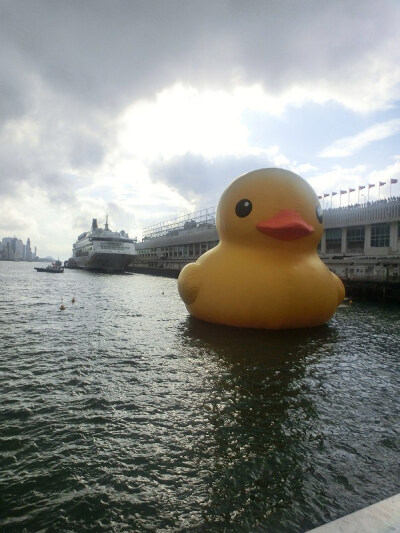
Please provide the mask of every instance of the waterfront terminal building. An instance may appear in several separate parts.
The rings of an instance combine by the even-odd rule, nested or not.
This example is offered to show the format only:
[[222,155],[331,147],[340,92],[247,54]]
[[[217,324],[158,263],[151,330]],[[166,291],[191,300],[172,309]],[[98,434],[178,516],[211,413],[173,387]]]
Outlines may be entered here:
[[[324,224],[325,230],[319,246],[319,255],[329,268],[345,281],[357,280],[362,281],[385,282],[397,284],[400,280],[400,197],[392,197],[387,199],[342,207],[326,209],[324,213]],[[144,228],[142,242],[136,245],[137,254],[131,270],[169,275],[177,275],[184,265],[194,261],[202,254],[218,244],[218,236],[215,224],[215,208],[210,208]]]

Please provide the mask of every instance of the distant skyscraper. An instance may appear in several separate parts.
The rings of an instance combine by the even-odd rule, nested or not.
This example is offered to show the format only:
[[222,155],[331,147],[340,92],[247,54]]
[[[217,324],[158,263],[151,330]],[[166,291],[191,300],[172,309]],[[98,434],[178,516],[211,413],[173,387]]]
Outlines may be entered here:
[[12,251],[12,255],[11,259],[16,260],[22,260],[23,256],[23,244],[22,240],[17,238],[18,237],[14,237],[13,236],[11,245]]
[[11,240],[13,240],[9,237],[6,237],[2,239],[2,258],[8,260],[10,259],[11,251]]
[[25,250],[25,260],[27,261],[31,261],[32,259],[32,252],[31,247],[30,240],[28,237]]

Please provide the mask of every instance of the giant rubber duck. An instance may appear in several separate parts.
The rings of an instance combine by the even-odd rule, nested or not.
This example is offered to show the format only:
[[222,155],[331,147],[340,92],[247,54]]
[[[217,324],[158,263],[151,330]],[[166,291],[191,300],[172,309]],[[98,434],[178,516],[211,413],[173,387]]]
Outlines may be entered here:
[[185,265],[178,278],[178,291],[191,315],[204,321],[236,327],[274,329],[303,328],[318,326],[328,321],[344,298],[345,292],[341,281],[320,259],[317,253],[317,247],[323,232],[322,211],[317,196],[309,184],[297,174],[284,169],[268,168],[250,172],[235,179],[222,194],[217,210],[216,224],[220,240],[218,245],[204,254],[194,263]]

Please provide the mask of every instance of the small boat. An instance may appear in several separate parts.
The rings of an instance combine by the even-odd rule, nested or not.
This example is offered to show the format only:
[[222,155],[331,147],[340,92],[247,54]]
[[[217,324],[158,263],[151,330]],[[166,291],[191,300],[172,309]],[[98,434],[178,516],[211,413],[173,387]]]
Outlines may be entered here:
[[59,273],[63,273],[64,271],[64,267],[61,262],[62,261],[58,260],[54,262],[45,267],[34,267],[37,272],[42,272]]

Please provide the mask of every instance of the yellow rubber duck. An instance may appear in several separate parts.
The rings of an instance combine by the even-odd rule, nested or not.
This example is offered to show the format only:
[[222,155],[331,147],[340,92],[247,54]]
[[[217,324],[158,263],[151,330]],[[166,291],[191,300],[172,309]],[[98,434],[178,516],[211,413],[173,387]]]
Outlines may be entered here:
[[234,180],[222,194],[217,210],[216,223],[220,241],[218,245],[204,254],[194,263],[186,265],[178,277],[178,291],[190,314],[204,321],[238,327],[276,329],[312,327],[327,323],[345,296],[344,286],[338,277],[329,270],[317,255],[317,247],[323,233],[322,212],[317,196],[309,184],[295,173],[283,169],[269,168],[250,172]]

